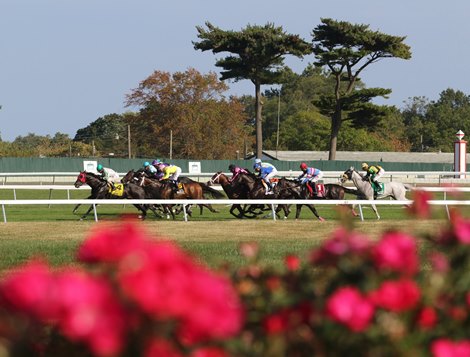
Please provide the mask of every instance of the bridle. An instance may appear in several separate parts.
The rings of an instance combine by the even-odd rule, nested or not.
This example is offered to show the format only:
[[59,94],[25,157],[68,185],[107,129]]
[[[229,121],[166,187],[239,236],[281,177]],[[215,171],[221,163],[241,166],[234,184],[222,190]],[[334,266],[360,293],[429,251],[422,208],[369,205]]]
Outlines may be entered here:
[[222,174],[222,172],[220,172],[218,173],[211,178],[209,182],[210,182],[211,186],[212,185],[216,183],[219,183],[217,182],[216,182]]

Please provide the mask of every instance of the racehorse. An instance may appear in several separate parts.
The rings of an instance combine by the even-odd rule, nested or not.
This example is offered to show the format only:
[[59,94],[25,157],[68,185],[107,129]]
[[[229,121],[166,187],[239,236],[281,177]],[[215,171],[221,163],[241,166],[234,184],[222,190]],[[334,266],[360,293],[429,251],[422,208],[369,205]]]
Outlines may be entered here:
[[[359,191],[350,189],[338,184],[326,184],[322,185],[321,197],[320,195],[311,194],[309,190],[297,180],[290,180],[284,177],[282,177],[278,182],[275,189],[278,193],[279,198],[308,199],[324,199],[343,200],[346,193],[349,193],[357,196]],[[296,205],[296,219],[298,219],[303,205]],[[314,215],[317,216],[315,207],[312,205],[307,205]]]
[[[173,191],[173,185],[167,180],[160,181],[152,178],[149,178],[143,170],[139,170],[133,173],[133,179],[137,179],[136,183],[144,188],[147,198],[168,199],[204,199],[204,187],[205,185],[189,179],[186,180],[187,183],[180,183],[182,189],[177,192]],[[170,208],[174,205],[164,205],[165,211],[171,215],[174,220],[175,218],[175,212]],[[218,197],[224,197],[221,193],[209,187],[208,188],[207,192]],[[212,212],[218,212],[209,204],[199,204],[202,213],[202,207],[206,207]],[[123,179],[123,181],[129,180],[132,170],[127,173]]]
[[[207,184],[208,185],[220,184],[229,199],[244,199],[248,198],[248,190],[245,186],[238,185],[234,187],[227,176],[223,172],[219,171],[213,175]],[[255,215],[248,215],[244,208],[239,204],[233,204],[230,209],[230,213],[237,218],[241,218],[245,217],[254,219]],[[235,214],[235,210],[238,210],[239,214]]]
[[[342,174],[341,181],[343,183],[347,180],[351,180],[354,184],[362,197],[367,200],[374,200],[374,191],[370,182],[364,181],[363,176],[352,167],[351,167]],[[413,188],[410,186],[400,182],[394,181],[392,182],[383,183],[383,192],[378,193],[377,199],[391,197],[396,200],[406,200],[406,191],[410,190]],[[375,205],[371,204],[372,207],[378,219],[380,219],[380,216]]]
[[[248,198],[255,199],[274,199],[279,197],[274,191],[272,194],[267,194],[265,187],[262,181],[264,179],[257,177],[251,173],[246,174],[241,172],[235,179],[232,183],[234,187],[244,187],[248,192]],[[286,218],[289,214],[289,209],[287,205],[283,204],[278,206],[276,210],[276,214],[282,209]],[[251,205],[247,212],[254,213],[254,209],[261,209],[261,211],[264,211],[264,205]],[[316,215],[318,219],[321,219],[315,209]]]
[[[108,183],[104,180],[100,176],[90,172],[83,171],[79,173],[74,185],[77,188],[85,184],[89,185],[91,188],[91,194],[87,199],[120,199],[124,198],[137,199],[145,199],[145,191],[140,187],[132,183],[127,184],[123,184],[122,192],[117,195],[116,191],[111,191]],[[145,220],[147,207],[139,204],[134,204],[135,207],[142,212],[141,218]],[[92,204],[81,218],[83,221],[93,208]],[[75,213],[80,205],[80,204],[74,208],[73,213]]]

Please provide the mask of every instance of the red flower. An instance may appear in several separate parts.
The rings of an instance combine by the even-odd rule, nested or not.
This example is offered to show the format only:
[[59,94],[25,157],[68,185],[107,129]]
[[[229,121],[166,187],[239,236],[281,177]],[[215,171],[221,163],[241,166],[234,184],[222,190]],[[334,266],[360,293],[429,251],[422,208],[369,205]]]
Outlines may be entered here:
[[431,263],[432,267],[435,272],[441,273],[445,273],[449,271],[449,262],[447,256],[439,252],[432,252],[430,255],[429,259]]
[[415,274],[419,266],[416,243],[414,238],[404,233],[396,232],[389,232],[384,234],[381,240],[372,250],[372,255],[374,262],[378,269],[394,271],[409,275]]
[[153,339],[148,345],[144,353],[144,357],[184,357],[169,341],[161,339]]
[[417,317],[417,323],[422,329],[427,330],[434,328],[436,326],[437,320],[438,317],[435,309],[431,307],[423,307],[425,308],[421,309]]
[[345,325],[351,330],[355,332],[360,332],[367,329],[374,315],[374,306],[366,297],[361,294],[359,290],[353,287],[343,287],[334,292],[329,298],[326,304],[326,315],[333,320]]
[[414,308],[419,301],[421,296],[420,290],[416,283],[412,280],[406,279],[402,279],[397,281],[384,281],[379,288],[369,294],[372,301],[376,306],[395,312],[402,312]]
[[282,312],[278,313],[272,314],[268,316],[263,320],[262,324],[264,331],[269,335],[283,334],[288,328],[288,318],[286,314]]
[[204,347],[194,350],[190,355],[190,357],[229,357],[229,353],[228,355],[223,349],[215,347]]
[[431,346],[431,350],[433,357],[466,357],[470,356],[470,341],[468,340],[455,341],[455,342],[445,338],[441,338],[432,342]]
[[285,258],[284,262],[287,269],[291,271],[295,271],[299,269],[300,265],[300,260],[298,256],[294,255],[287,255]]

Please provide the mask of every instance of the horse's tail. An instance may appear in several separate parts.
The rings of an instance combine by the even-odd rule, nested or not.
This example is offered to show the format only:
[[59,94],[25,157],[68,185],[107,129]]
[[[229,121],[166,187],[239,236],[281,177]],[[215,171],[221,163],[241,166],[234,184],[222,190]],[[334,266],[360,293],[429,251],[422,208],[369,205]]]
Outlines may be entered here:
[[208,194],[212,196],[212,197],[216,199],[220,199],[225,198],[225,195],[219,191],[203,183],[199,183],[203,191],[203,194]]

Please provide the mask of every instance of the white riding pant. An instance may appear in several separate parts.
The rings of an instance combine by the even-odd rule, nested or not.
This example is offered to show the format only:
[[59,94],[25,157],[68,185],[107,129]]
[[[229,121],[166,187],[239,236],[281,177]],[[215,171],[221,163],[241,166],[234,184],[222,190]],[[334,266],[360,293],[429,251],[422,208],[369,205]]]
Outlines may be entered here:
[[374,175],[373,181],[376,182],[377,182],[379,178],[380,178],[384,175],[385,171],[382,169],[381,168],[375,176]]
[[175,173],[172,174],[169,178],[170,180],[177,181],[182,171],[181,168],[178,168]]

